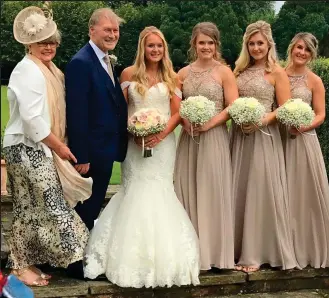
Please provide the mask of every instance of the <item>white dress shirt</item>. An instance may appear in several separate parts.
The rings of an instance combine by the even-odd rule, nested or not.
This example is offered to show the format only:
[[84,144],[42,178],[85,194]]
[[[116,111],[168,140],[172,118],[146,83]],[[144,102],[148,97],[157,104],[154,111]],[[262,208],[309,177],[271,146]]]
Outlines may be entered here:
[[100,49],[97,47],[95,43],[91,40],[89,40],[89,43],[93,49],[100,62],[102,66],[109,75],[108,69],[108,65],[105,63],[104,58],[107,54],[108,53],[105,53]]
[[43,150],[48,157],[52,157],[51,151],[48,146],[40,142],[50,134],[51,123],[50,119],[47,96],[47,88],[45,78],[37,65],[25,56],[16,66],[11,74],[8,86],[7,95],[9,103],[10,113],[10,118],[6,128],[2,147],[6,147],[22,143],[30,147]]

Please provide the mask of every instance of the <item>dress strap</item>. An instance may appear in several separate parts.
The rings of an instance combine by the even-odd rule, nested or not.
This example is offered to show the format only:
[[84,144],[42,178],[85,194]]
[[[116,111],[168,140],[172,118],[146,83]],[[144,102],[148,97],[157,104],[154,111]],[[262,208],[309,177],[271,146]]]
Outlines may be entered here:
[[130,86],[131,82],[129,81],[125,81],[120,84],[122,85],[120,85],[122,90],[123,90]]
[[182,99],[182,91],[178,88],[176,87],[174,91],[175,95],[181,99]]

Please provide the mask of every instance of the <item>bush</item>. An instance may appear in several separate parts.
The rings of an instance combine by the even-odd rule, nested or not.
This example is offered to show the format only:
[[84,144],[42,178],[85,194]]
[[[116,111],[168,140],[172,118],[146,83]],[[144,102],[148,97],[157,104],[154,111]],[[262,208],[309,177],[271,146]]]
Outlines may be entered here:
[[317,132],[321,147],[326,166],[327,174],[329,178],[329,58],[318,58],[312,63],[311,67],[314,72],[321,78],[325,86],[326,96],[325,100],[326,104],[326,118],[324,123],[318,128],[317,127]]

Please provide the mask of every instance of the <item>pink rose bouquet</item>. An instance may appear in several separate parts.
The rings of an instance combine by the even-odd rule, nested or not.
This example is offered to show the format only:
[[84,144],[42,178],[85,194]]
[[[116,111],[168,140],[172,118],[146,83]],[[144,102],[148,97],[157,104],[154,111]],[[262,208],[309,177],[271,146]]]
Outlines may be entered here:
[[144,108],[135,112],[128,120],[128,131],[135,136],[139,137],[143,137],[143,148],[142,157],[148,157],[152,156],[152,148],[144,148],[144,137],[161,132],[165,129],[166,125],[166,120],[164,116],[157,109],[153,108]]

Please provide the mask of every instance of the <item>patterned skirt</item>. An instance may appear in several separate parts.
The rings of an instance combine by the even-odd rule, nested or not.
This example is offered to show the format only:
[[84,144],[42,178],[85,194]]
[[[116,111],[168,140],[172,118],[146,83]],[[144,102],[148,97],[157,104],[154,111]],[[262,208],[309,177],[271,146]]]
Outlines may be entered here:
[[3,149],[7,166],[8,177],[12,193],[13,203],[13,220],[9,242],[10,252],[7,267],[18,269],[37,264],[43,264],[47,263],[55,267],[62,267],[66,268],[69,264],[83,259],[83,253],[88,239],[89,233],[87,228],[78,215],[68,204],[64,199],[63,193],[59,178],[53,162],[52,158],[46,157],[43,151],[32,148],[20,143]]

